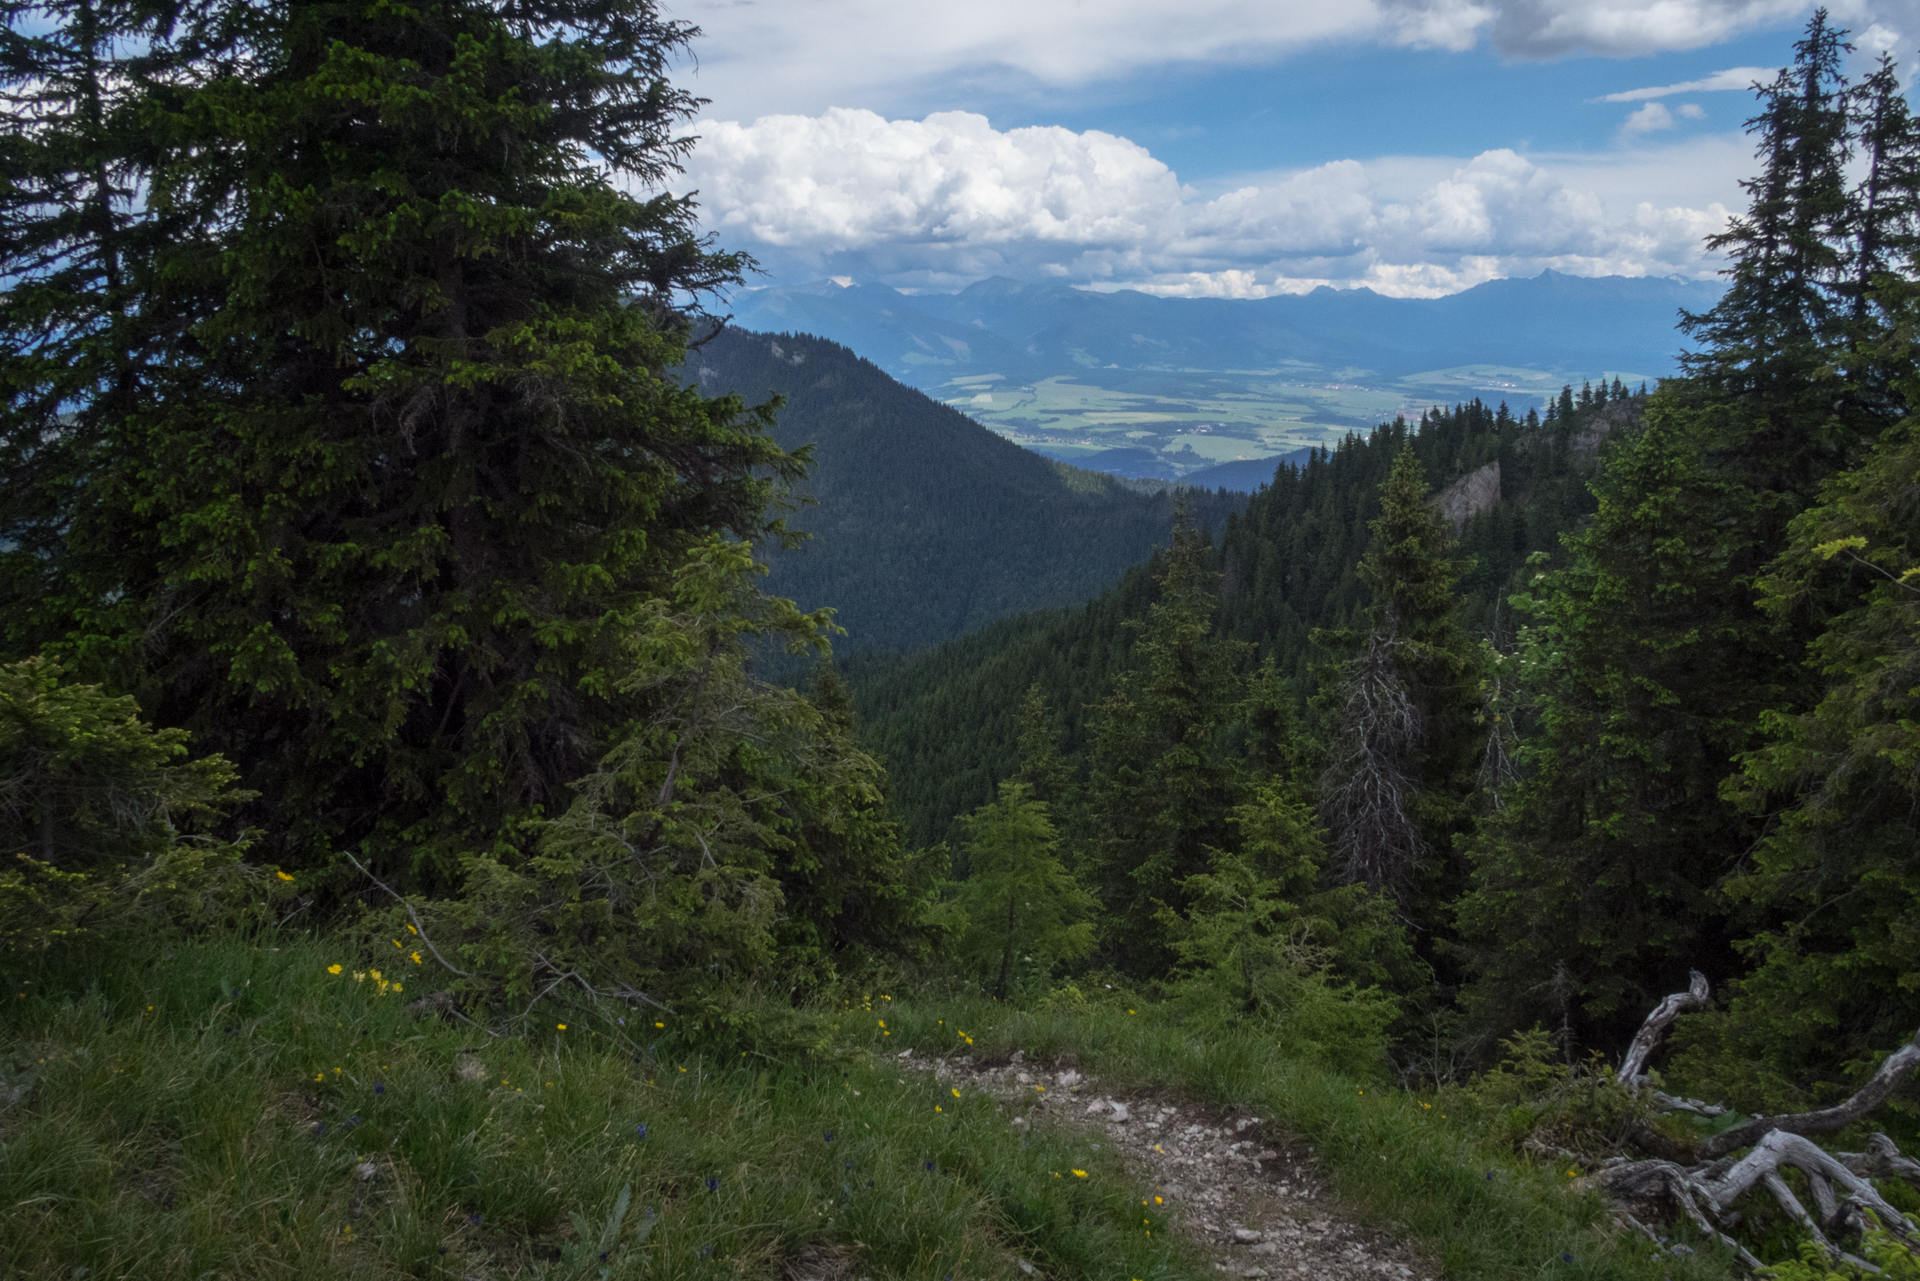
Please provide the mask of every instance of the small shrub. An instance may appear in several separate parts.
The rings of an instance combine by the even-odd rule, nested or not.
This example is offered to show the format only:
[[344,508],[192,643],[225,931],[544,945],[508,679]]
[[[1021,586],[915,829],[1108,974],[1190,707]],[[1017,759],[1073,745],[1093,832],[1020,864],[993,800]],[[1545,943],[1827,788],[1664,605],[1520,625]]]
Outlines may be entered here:
[[97,686],[65,684],[57,662],[35,658],[0,667],[0,849],[0,952],[41,952],[83,935],[161,919],[203,923],[247,915],[267,899],[272,873],[239,862],[249,840],[227,841],[209,833],[229,807],[253,795],[235,788],[235,768],[219,754],[188,760],[188,735],[179,729],[156,730],[141,720],[133,698],[109,696]]

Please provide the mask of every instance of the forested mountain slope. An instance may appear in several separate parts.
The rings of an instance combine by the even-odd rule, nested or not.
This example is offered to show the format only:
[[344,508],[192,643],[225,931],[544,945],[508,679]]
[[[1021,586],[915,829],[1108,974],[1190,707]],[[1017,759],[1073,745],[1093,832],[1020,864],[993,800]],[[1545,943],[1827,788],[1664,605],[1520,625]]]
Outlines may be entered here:
[[[1556,552],[1558,536],[1593,509],[1588,489],[1600,441],[1639,413],[1643,398],[1620,387],[1598,394],[1565,392],[1544,420],[1473,401],[1414,423],[1394,422],[1278,469],[1275,480],[1225,523],[1217,554],[1221,589],[1220,632],[1251,644],[1250,663],[1272,658],[1296,703],[1314,689],[1313,666],[1327,659],[1308,639],[1313,629],[1346,627],[1367,600],[1353,569],[1370,546],[1369,524],[1380,514],[1380,488],[1403,444],[1410,442],[1434,488],[1435,498],[1473,474],[1492,486],[1459,526],[1459,552],[1473,563],[1463,578],[1461,612],[1475,630],[1498,629],[1500,592],[1534,551]],[[858,660],[847,667],[863,719],[865,740],[888,764],[896,809],[917,841],[947,838],[955,817],[984,802],[1018,764],[1018,694],[1035,683],[1043,690],[1069,759],[1085,751],[1091,709],[1130,657],[1135,633],[1126,620],[1142,618],[1156,594],[1157,560],[1135,567],[1112,589],[1083,607],[1011,617],[923,655]]]
[[[836,343],[804,335],[768,335],[728,330],[690,356],[687,367],[707,394],[736,390],[754,404],[777,392],[787,398],[777,417],[776,438],[785,449],[812,446],[813,465],[799,492],[810,500],[789,523],[812,536],[800,550],[773,554],[769,590],[812,608],[830,604],[847,633],[840,650],[906,650],[944,642],[1011,613],[1081,603],[1112,584],[1164,539],[1175,501],[1171,489],[1152,490],[1054,462],[1010,443],[956,410],[929,399]],[[1188,499],[1201,522],[1218,528],[1247,501],[1244,493],[1192,491]]]

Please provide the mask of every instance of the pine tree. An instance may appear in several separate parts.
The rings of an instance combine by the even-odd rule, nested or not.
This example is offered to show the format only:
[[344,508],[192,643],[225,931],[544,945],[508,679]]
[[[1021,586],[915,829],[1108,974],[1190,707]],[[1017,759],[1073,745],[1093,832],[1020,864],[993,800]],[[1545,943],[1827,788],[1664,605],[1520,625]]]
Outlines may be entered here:
[[1372,546],[1358,564],[1357,574],[1371,591],[1366,630],[1316,632],[1316,644],[1350,655],[1333,674],[1321,701],[1333,738],[1321,784],[1321,813],[1330,833],[1334,873],[1344,881],[1361,883],[1407,899],[1438,873],[1471,793],[1478,677],[1476,651],[1455,620],[1455,588],[1465,567],[1452,556],[1452,541],[1443,519],[1427,506],[1423,470],[1411,449],[1400,452],[1381,491],[1381,515],[1372,523]]
[[1096,900],[1080,886],[1059,858],[1057,837],[1045,803],[1031,797],[1024,783],[1002,783],[998,798],[964,820],[969,874],[955,896],[968,922],[959,940],[959,954],[972,960],[996,998],[1008,998],[1018,959],[1046,978],[1056,964],[1084,956],[1094,947]]
[[692,33],[640,0],[498,6],[355,1],[250,13],[247,46],[228,74],[190,83],[153,108],[162,145],[142,173],[158,208],[192,215],[191,248],[141,261],[142,276],[216,301],[178,339],[193,355],[191,393],[138,396],[112,426],[75,497],[46,599],[11,602],[70,650],[80,669],[140,695],[160,723],[187,727],[242,767],[285,858],[312,862],[357,845],[400,880],[446,887],[466,853],[511,841],[518,821],[566,809],[568,782],[586,773],[646,704],[620,687],[624,639],[688,554],[719,532],[747,541],[779,536],[769,503],[802,464],[772,444],[765,415],[685,388],[667,372],[686,349],[689,299],[738,275],[744,262],[698,240],[689,201],[658,192],[690,144],[682,128],[699,104],[665,78]]
[[1222,732],[1240,702],[1241,686],[1235,670],[1244,646],[1214,635],[1216,573],[1205,534],[1195,528],[1182,507],[1157,582],[1159,597],[1135,627],[1134,668],[1120,676],[1098,710],[1089,770],[1085,875],[1102,903],[1106,947],[1118,963],[1137,973],[1161,973],[1169,959],[1158,914],[1162,905],[1183,906],[1179,882],[1206,869],[1209,849],[1227,843],[1237,773],[1223,749]]
[[1794,63],[1760,91],[1762,110],[1747,126],[1759,139],[1760,176],[1742,184],[1751,197],[1749,211],[1707,242],[1731,258],[1728,289],[1709,312],[1684,316],[1682,326],[1703,348],[1682,356],[1682,368],[1728,402],[1729,414],[1719,428],[1727,466],[1742,468],[1749,484],[1768,492],[1806,491],[1839,464],[1842,450],[1859,438],[1833,412],[1842,392],[1832,368],[1846,342],[1843,239],[1853,214],[1845,171],[1851,148],[1848,91],[1840,60],[1849,47],[1820,8],[1794,47]]

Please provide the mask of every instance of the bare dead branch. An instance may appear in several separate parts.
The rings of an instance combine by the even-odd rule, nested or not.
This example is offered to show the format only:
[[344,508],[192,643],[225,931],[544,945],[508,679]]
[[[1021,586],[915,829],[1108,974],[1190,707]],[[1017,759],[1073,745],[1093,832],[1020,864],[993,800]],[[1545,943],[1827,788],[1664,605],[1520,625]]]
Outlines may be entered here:
[[1852,1172],[1864,1178],[1900,1179],[1920,1188],[1920,1162],[1902,1156],[1893,1141],[1884,1134],[1876,1133],[1868,1136],[1866,1153],[1838,1153],[1838,1159]]
[[1631,1088],[1637,1088],[1645,1076],[1647,1062],[1668,1028],[1683,1011],[1705,1005],[1709,999],[1710,987],[1705,975],[1696,970],[1690,972],[1689,990],[1666,996],[1646,1019],[1630,1045],[1619,1071],[1619,1078]]
[[1699,1145],[1700,1154],[1710,1159],[1754,1144],[1771,1131],[1800,1135],[1838,1131],[1862,1119],[1887,1099],[1911,1069],[1920,1065],[1920,1031],[1915,1038],[1889,1056],[1870,1080],[1850,1098],[1832,1107],[1810,1112],[1756,1118],[1721,1134],[1703,1140]]

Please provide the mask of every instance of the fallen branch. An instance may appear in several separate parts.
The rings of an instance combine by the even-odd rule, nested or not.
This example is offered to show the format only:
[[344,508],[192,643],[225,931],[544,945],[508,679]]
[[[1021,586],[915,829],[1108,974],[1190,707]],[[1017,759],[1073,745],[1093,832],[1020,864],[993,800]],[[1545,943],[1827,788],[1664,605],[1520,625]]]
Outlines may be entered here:
[[432,943],[410,902],[376,877],[349,853],[344,856],[373,883],[391,896],[403,906],[412,920],[416,933],[426,947],[447,970],[461,977],[472,978],[471,974],[451,965]]
[[1910,1070],[1920,1065],[1920,1032],[1916,1037],[1887,1058],[1867,1084],[1845,1101],[1832,1107],[1810,1112],[1755,1118],[1730,1130],[1702,1141],[1698,1148],[1703,1156],[1716,1157],[1756,1143],[1768,1132],[1776,1130],[1798,1135],[1834,1132],[1860,1121],[1888,1098]]
[[[1582,1180],[1614,1201],[1622,1225],[1646,1233],[1642,1218],[1661,1212],[1684,1215],[1704,1234],[1729,1246],[1747,1267],[1758,1270],[1762,1264],[1721,1227],[1739,1222],[1733,1204],[1749,1193],[1761,1188],[1835,1261],[1873,1272],[1879,1271],[1837,1245],[1831,1234],[1863,1232],[1871,1217],[1909,1250],[1920,1255],[1920,1229],[1886,1200],[1872,1183],[1873,1178],[1900,1178],[1920,1187],[1920,1162],[1902,1156],[1893,1141],[1881,1133],[1869,1137],[1866,1153],[1830,1154],[1805,1135],[1838,1131],[1863,1119],[1890,1096],[1910,1070],[1920,1065],[1920,1034],[1889,1057],[1861,1089],[1840,1104],[1815,1111],[1753,1119],[1688,1146],[1646,1126],[1632,1140],[1657,1159],[1616,1163]],[[1688,991],[1668,995],[1647,1018],[1624,1057],[1618,1078],[1628,1090],[1640,1095],[1649,1081],[1645,1065],[1678,1014],[1705,1004],[1710,993],[1706,978],[1694,971]],[[1710,1118],[1729,1111],[1725,1106],[1653,1091],[1641,1095],[1658,1111]],[[1804,1204],[1784,1175],[1791,1168],[1805,1176],[1813,1207]]]

